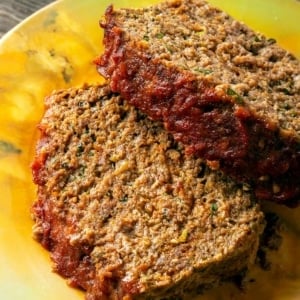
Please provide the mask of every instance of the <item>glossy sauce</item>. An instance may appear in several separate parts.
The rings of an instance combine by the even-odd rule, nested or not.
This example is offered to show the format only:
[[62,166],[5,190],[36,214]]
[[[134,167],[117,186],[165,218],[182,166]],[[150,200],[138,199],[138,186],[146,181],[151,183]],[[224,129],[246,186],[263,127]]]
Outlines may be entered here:
[[[37,130],[36,126],[43,113],[43,98],[54,89],[67,87],[71,85],[80,85],[86,81],[93,83],[101,81],[91,62],[101,50],[101,33],[98,26],[99,17],[111,1],[88,0],[84,1],[65,0],[57,2],[51,9],[37,15],[17,30],[0,42],[0,137],[22,151],[21,153],[7,152],[10,147],[0,147],[0,189],[1,193],[0,206],[0,294],[7,299],[51,300],[56,299],[84,299],[83,293],[67,286],[65,281],[51,271],[49,255],[41,246],[32,239],[32,221],[30,215],[30,208],[36,193],[32,180],[30,165],[33,160]],[[279,214],[286,225],[283,234],[283,245],[279,253],[272,253],[273,268],[270,272],[255,270],[253,274],[255,281],[244,294],[231,284],[209,291],[202,295],[189,299],[206,300],[236,300],[268,299],[277,300],[299,300],[300,290],[300,224],[300,209],[290,209],[270,204],[267,210],[273,210]],[[212,0],[211,2],[225,9],[255,28],[275,38],[286,48],[290,50],[300,58],[299,1],[293,0],[284,1],[280,0],[253,0],[250,6],[247,0],[235,1]],[[65,60],[61,57],[67,57],[73,70],[71,82],[65,83],[62,74]],[[118,6],[143,6],[160,1],[122,1],[117,1]],[[49,53],[51,49],[55,49],[56,57],[51,57]]]

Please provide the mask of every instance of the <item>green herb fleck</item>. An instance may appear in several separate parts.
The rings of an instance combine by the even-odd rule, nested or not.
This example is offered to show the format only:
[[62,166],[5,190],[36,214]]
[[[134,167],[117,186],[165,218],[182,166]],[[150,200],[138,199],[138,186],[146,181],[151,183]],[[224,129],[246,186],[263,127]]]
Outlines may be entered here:
[[276,39],[272,38],[270,38],[267,40],[270,45],[276,43]]
[[81,176],[83,176],[85,172],[86,166],[82,166],[84,165],[80,166],[79,171],[79,176],[83,177]]
[[80,143],[77,147],[77,156],[79,156],[83,153],[84,149],[83,145],[81,144]]
[[92,151],[89,151],[88,156],[90,157],[94,156],[94,150],[90,150]]
[[236,103],[241,105],[244,104],[244,100],[243,99],[237,92],[230,88],[228,88],[227,91],[227,95],[232,96],[235,100]]
[[161,39],[164,37],[164,34],[160,32],[161,33],[157,33],[156,36],[156,38]]
[[211,210],[212,214],[215,214],[218,210],[217,202],[216,204],[215,202],[211,204]]
[[22,152],[21,149],[19,149],[14,145],[11,143],[5,141],[1,141],[0,139],[0,152],[8,153],[19,154]]
[[255,42],[260,42],[262,40],[257,36],[255,36],[254,39]]
[[213,71],[209,69],[201,68],[195,68],[194,71],[207,75],[212,73]]
[[173,54],[174,52],[174,51],[170,46],[166,45],[166,49],[171,53],[169,54]]
[[148,39],[150,39],[148,35],[144,35],[143,38],[143,40],[148,41],[150,40]]
[[234,96],[238,95],[237,94],[233,89],[229,88],[227,90],[227,95]]
[[128,195],[125,195],[118,201],[123,202],[127,202],[128,200]]
[[69,169],[69,167],[68,163],[64,162],[61,164],[62,168],[67,169]]
[[282,92],[286,95],[292,95],[291,91],[290,90],[286,88],[282,88]]

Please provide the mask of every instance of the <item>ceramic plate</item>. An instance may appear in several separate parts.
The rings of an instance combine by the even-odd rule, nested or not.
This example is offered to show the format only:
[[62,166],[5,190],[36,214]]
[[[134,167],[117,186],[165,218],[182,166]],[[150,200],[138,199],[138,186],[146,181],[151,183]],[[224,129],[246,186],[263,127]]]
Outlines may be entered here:
[[[51,272],[50,262],[48,253],[32,239],[30,209],[31,205],[35,198],[35,188],[33,184],[30,169],[37,132],[36,126],[43,113],[43,98],[55,89],[81,85],[85,82],[94,83],[103,81],[95,70],[92,61],[102,50],[102,32],[99,27],[98,23],[106,8],[112,1],[116,7],[132,7],[149,5],[159,1],[149,0],[128,1],[122,0],[62,0],[47,7],[34,15],[3,37],[0,43],[0,298],[7,300],[53,300],[70,299],[75,300],[84,299],[84,293],[68,287],[64,279]],[[300,223],[296,223],[300,216],[300,210],[272,206],[267,208],[278,212],[282,220],[283,243],[280,249],[272,254],[272,271],[254,270],[252,275],[255,280],[245,292],[239,291],[235,286],[228,284],[199,296],[195,299],[290,299],[300,299]],[[274,38],[284,47],[300,58],[300,2],[296,0],[249,0],[211,0],[210,2],[222,8],[235,17],[270,37]]]

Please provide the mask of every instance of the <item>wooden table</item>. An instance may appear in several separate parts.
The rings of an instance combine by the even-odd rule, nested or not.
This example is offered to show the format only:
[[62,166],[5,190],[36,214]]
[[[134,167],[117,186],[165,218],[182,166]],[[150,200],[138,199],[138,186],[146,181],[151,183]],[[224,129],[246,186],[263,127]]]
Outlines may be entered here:
[[55,0],[0,0],[0,37],[20,22],[27,17],[39,9]]

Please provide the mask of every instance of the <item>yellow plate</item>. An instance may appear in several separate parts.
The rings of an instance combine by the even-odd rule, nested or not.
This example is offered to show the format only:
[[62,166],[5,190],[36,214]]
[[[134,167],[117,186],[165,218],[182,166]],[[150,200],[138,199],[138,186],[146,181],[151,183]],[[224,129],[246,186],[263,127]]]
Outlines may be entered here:
[[[32,239],[31,231],[32,223],[30,216],[30,207],[35,198],[35,188],[32,183],[30,168],[35,140],[37,136],[36,125],[43,114],[43,98],[54,89],[80,85],[84,82],[93,83],[101,81],[92,63],[94,57],[102,51],[102,33],[98,26],[98,22],[105,9],[113,0],[62,0],[44,9],[31,17],[5,36],[0,42],[0,298],[7,300],[39,300],[84,299],[83,293],[68,287],[65,281],[51,272],[49,254]],[[242,293],[229,284],[198,297],[199,299],[300,299],[300,223],[296,223],[300,216],[300,209],[292,210],[285,208],[272,206],[267,209],[276,210],[285,222],[283,244],[279,252],[273,252],[273,272],[255,270],[253,275],[257,279],[246,293]],[[254,28],[277,40],[284,47],[300,58],[300,2],[296,0],[249,0],[211,0],[210,2],[226,10],[231,14]],[[144,6],[158,2],[157,0],[139,0],[133,1],[115,0],[115,6],[120,7]]]

